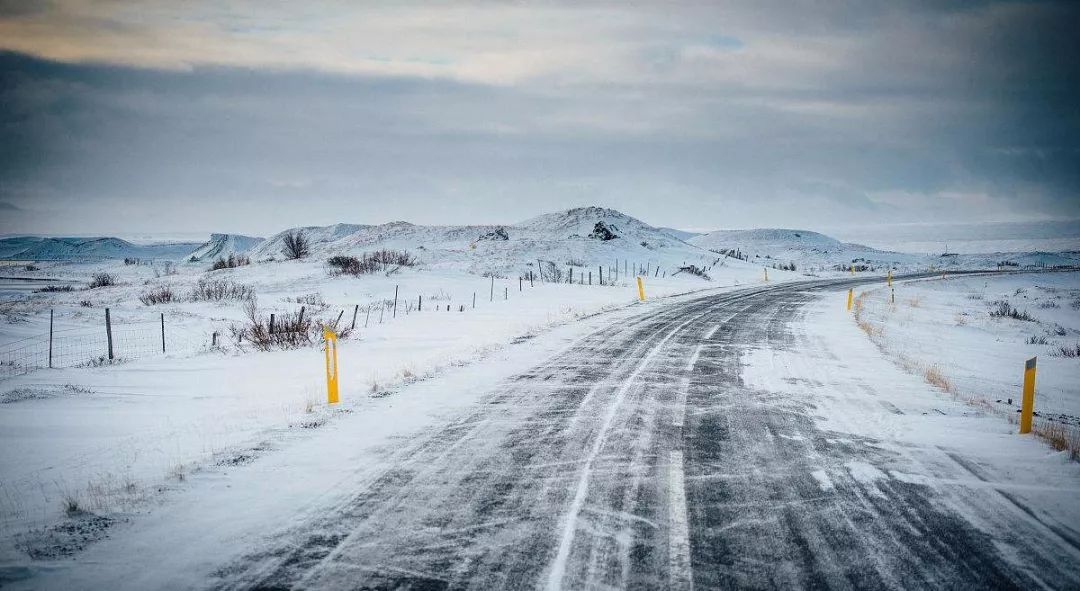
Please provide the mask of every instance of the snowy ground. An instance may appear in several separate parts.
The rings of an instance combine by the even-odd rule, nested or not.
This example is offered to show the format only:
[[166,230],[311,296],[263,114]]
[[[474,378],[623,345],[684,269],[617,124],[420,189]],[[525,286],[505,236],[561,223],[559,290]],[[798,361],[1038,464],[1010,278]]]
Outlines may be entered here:
[[512,580],[523,586],[711,586],[995,587],[1005,585],[1068,587],[1079,584],[1080,465],[1016,430],[999,416],[948,397],[903,368],[866,338],[842,307],[844,291],[826,285],[703,296],[682,296],[587,317],[490,353],[487,362],[449,368],[433,378],[405,385],[392,396],[353,398],[323,428],[282,430],[170,484],[148,515],[113,514],[131,524],[111,526],[84,515],[27,542],[70,544],[92,539],[99,529],[108,537],[67,561],[62,549],[33,560],[4,560],[13,588],[190,588],[221,582],[225,588],[289,582],[337,589],[365,580],[486,582]]
[[[237,461],[334,418],[335,413],[326,410],[323,355],[317,346],[290,351],[256,352],[229,339],[229,326],[243,322],[243,301],[181,302],[147,306],[138,301],[139,294],[163,285],[185,295],[199,279],[216,278],[251,285],[263,313],[293,311],[306,304],[307,313],[331,321],[344,311],[343,324],[351,324],[356,305],[358,332],[339,343],[342,409],[365,411],[401,386],[492,355],[510,343],[605,310],[636,306],[636,286],[623,280],[612,286],[518,282],[518,277],[492,279],[446,269],[406,269],[391,276],[329,277],[320,261],[257,264],[208,274],[202,267],[179,267],[175,275],[164,274],[164,266],[126,266],[119,263],[42,263],[38,275],[82,285],[96,272],[115,273],[121,285],[90,290],[37,294],[4,302],[0,341],[13,348],[28,340],[38,342],[48,330],[49,310],[55,310],[55,328],[82,346],[104,348],[103,307],[109,307],[117,336],[130,334],[138,354],[127,354],[126,341],[118,344],[119,364],[102,367],[71,367],[35,371],[0,382],[0,560],[15,560],[28,550],[63,553],[64,543],[40,537],[62,519],[69,501],[101,515],[124,515],[149,509],[196,470]],[[720,289],[762,283],[756,269],[735,267],[723,270],[709,282],[693,277],[648,278],[644,281],[649,300],[703,288]],[[166,317],[168,354],[158,353],[160,313]],[[219,332],[221,347],[208,350],[211,332]],[[391,304],[396,286],[400,295],[396,318]],[[416,310],[418,296],[423,296],[423,311]]]
[[[873,339],[889,353],[918,370],[935,369],[945,377],[958,395],[981,398],[1003,411],[1018,408],[1025,359],[1038,356],[1035,409],[1042,417],[1080,424],[1080,358],[1063,356],[1061,347],[1076,349],[1080,342],[1080,272],[1050,273],[963,277],[899,283],[895,287],[895,304],[889,303],[890,291],[882,287],[866,290],[862,300],[861,318],[869,323]],[[1011,307],[1031,316],[1031,320],[990,316],[1000,302],[1007,302]]]

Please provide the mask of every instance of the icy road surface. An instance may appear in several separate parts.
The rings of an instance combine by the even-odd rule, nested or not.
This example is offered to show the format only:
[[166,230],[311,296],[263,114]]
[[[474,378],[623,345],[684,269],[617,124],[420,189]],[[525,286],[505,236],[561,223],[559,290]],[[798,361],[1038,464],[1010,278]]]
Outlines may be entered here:
[[[993,440],[1025,458],[1046,456],[1044,444],[1005,433],[1013,428],[998,417],[965,418],[966,409],[912,377],[905,382],[913,401],[898,400],[877,373],[900,371],[892,366],[859,365],[844,359],[834,340],[820,339],[795,326],[816,308],[839,305],[845,281],[758,288],[673,302],[623,319],[531,369],[509,378],[446,426],[396,446],[377,474],[363,476],[364,485],[304,518],[220,558],[212,577],[195,585],[217,589],[668,588],[993,588],[1080,587],[1080,527],[1069,510],[1054,514],[1029,504],[1028,498],[1078,499],[1075,466],[1062,461],[1057,469],[1068,476],[1032,481],[966,457],[940,425],[966,436],[965,425],[1002,430]],[[901,443],[905,429],[935,429],[937,440]],[[151,582],[155,564],[143,564],[140,584]],[[116,589],[137,580],[118,577],[107,585]],[[842,407],[846,415],[836,424],[826,415]],[[877,353],[863,342],[863,358]]]

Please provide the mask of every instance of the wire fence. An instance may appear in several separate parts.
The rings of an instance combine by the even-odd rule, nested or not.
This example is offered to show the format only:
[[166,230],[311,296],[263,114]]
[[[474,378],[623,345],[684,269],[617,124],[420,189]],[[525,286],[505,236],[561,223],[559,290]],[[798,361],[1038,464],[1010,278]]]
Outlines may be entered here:
[[0,379],[10,378],[43,368],[92,367],[155,356],[193,354],[206,349],[211,345],[211,338],[205,334],[170,325],[160,321],[104,325],[99,326],[51,331],[39,336],[26,338],[0,347]]

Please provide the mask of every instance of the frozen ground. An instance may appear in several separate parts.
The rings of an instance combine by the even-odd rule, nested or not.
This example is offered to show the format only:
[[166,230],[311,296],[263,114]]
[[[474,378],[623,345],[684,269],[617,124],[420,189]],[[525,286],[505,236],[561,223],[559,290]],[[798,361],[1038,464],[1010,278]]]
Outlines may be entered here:
[[[1080,423],[1080,358],[1075,356],[1080,340],[1080,272],[1049,273],[947,278],[897,284],[894,304],[889,303],[890,291],[881,286],[867,290],[862,299],[861,318],[870,323],[872,336],[886,351],[918,369],[934,368],[942,374],[958,394],[978,397],[1002,409],[1018,408],[1025,359],[1038,356],[1036,411],[1044,418],[1052,418],[1074,424]],[[1029,316],[1030,320],[990,316],[1003,303]],[[1072,349],[1074,357],[1066,357],[1061,348]]]
[[992,414],[953,400],[901,368],[869,341],[841,306],[846,285],[842,281],[677,297],[590,317],[492,352],[488,362],[450,369],[382,398],[361,398],[320,429],[296,430],[189,475],[148,514],[108,527],[83,514],[67,522],[80,532],[103,526],[106,536],[72,559],[54,556],[6,563],[11,588],[205,588],[449,586],[547,588],[873,587],[992,588],[1023,586],[1071,588],[1080,583],[1080,467]]

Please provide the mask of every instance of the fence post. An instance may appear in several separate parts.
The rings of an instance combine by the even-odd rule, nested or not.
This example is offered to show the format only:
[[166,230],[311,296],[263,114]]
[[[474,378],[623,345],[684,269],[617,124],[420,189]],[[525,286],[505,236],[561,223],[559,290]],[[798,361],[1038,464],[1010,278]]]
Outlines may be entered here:
[[530,285],[531,288],[534,287],[534,283],[533,279],[534,275],[532,271],[530,269],[529,273]]
[[165,353],[166,351],[166,343],[165,330],[164,315],[162,312],[160,316],[161,322],[161,332],[162,352]]
[[216,347],[217,345],[218,332],[214,331],[212,334],[212,347]]
[[395,284],[395,295],[393,309],[393,318],[396,318],[396,311],[397,307],[398,295],[399,286]]
[[472,298],[472,308],[475,309],[476,307],[476,292],[474,291]]
[[355,329],[357,315],[359,306],[355,305],[353,318],[352,319],[351,329]]
[[48,359],[48,367],[51,368],[53,367],[53,325],[54,311],[50,308],[49,340]]
[[654,278],[659,276],[660,269],[659,266],[655,268]]
[[599,283],[601,286],[604,285],[603,276],[603,267],[602,265],[598,267],[599,273]]
[[504,285],[504,300],[508,300],[508,287],[505,287]]
[[111,322],[110,309],[106,307],[105,312],[106,327],[108,346],[108,358],[111,362],[114,358],[113,341],[112,337]]
[[569,273],[568,284],[572,284],[573,282],[573,267],[569,267]]
[[298,324],[301,325],[303,324],[303,319],[305,311],[305,306],[302,306],[299,315]]
[[592,286],[592,276],[591,269],[588,274],[588,285]]
[[334,324],[335,329],[336,329],[344,313],[344,309],[340,312],[338,317]]
[[494,284],[494,275],[492,275],[491,278],[490,293],[490,297],[489,301],[493,302]]
[[519,292],[523,291],[523,278],[519,276]]
[[270,313],[269,324],[269,332],[271,335],[274,334],[274,323],[275,317],[274,313]]
[[421,311],[422,311],[422,295],[419,295],[418,298],[418,309],[417,307],[418,312]]

